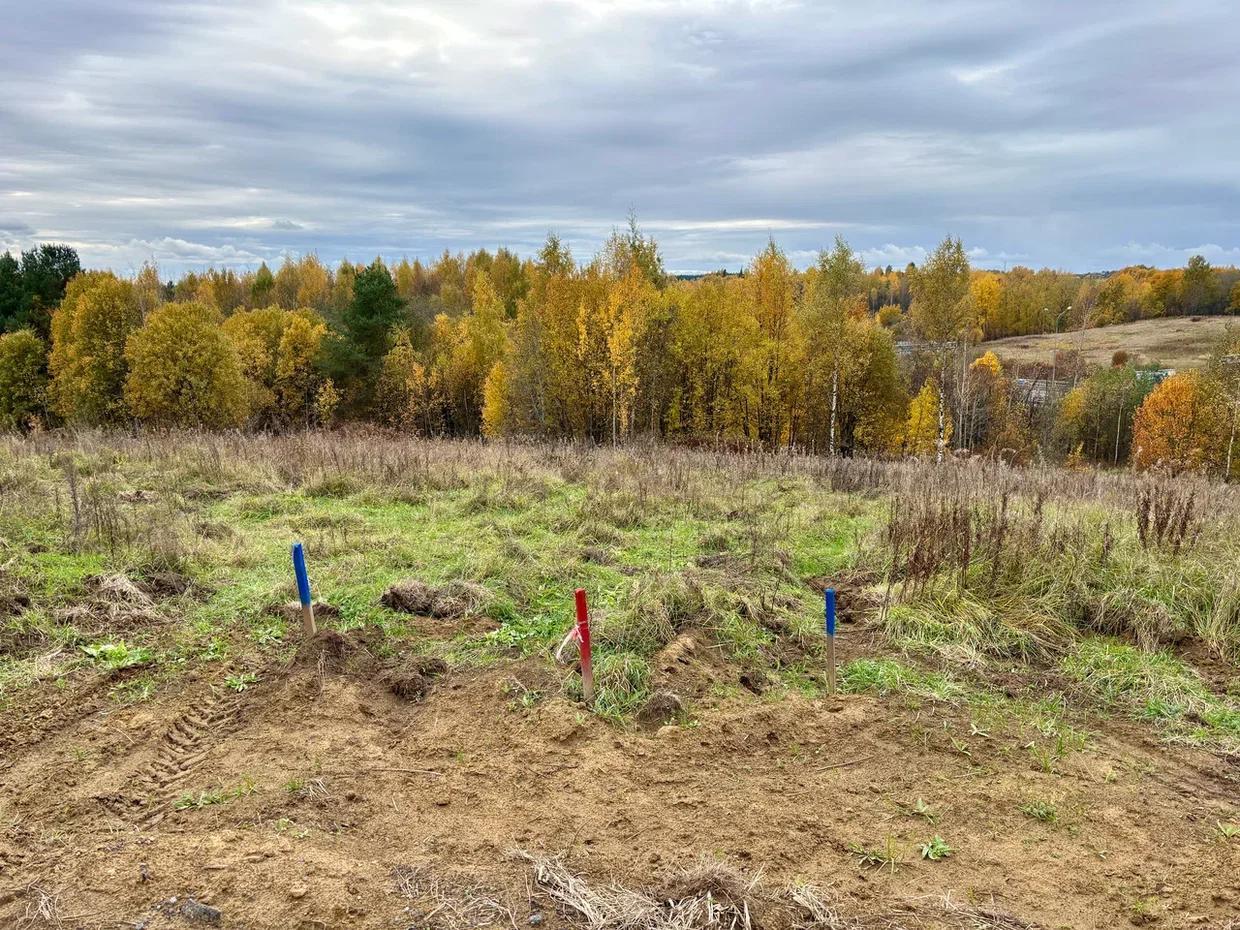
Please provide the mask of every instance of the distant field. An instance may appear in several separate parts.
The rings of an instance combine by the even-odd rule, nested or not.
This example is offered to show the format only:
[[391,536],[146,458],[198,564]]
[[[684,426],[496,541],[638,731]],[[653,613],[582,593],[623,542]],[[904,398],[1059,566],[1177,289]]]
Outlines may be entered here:
[[1109,362],[1113,353],[1120,349],[1127,351],[1135,362],[1160,362],[1166,367],[1179,369],[1197,367],[1205,363],[1213,344],[1222,334],[1228,322],[1236,322],[1236,317],[1198,317],[1151,320],[1065,333],[1055,333],[1007,338],[984,343],[985,348],[992,350],[1003,359],[1018,363],[1051,362],[1055,349],[1080,350],[1089,364],[1104,364]]

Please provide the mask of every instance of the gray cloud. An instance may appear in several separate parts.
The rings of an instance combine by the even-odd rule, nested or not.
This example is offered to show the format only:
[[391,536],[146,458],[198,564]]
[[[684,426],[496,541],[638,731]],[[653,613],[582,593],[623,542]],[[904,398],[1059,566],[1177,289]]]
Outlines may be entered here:
[[669,266],[680,271],[739,266],[773,235],[802,265],[840,231],[875,264],[917,260],[946,233],[962,236],[979,266],[1025,263],[1086,270],[1138,261],[1176,265],[1198,250],[1214,261],[1235,261],[1240,245],[1240,62],[1233,50],[1240,12],[1229,0],[1108,4],[995,0],[861,5],[777,0],[377,2],[285,4],[66,0],[13,10],[0,37],[0,247],[51,239],[75,243],[87,264],[129,269],[152,257],[170,274],[211,263],[241,266],[313,249],[330,261],[502,245],[532,253],[551,228],[587,256],[632,207],[662,243]]

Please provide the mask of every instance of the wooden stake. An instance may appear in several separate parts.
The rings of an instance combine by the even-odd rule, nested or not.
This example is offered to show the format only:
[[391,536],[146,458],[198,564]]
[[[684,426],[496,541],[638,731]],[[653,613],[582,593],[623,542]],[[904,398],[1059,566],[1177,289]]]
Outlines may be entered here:
[[305,561],[304,548],[300,541],[292,545],[292,556],[303,620],[303,635],[307,638],[311,638],[317,633],[309,582]]
[[828,676],[829,693],[833,696],[836,692],[836,669],[835,646],[836,624],[836,591],[832,588],[824,589],[824,609],[825,627],[827,640]]
[[592,704],[594,693],[588,607],[585,589],[577,589],[575,593],[577,628],[581,665],[581,671],[584,701],[588,705]]

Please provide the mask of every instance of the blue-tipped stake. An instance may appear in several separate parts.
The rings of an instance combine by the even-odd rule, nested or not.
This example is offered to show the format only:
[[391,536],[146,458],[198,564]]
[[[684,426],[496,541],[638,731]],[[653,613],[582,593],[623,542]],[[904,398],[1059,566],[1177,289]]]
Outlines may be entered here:
[[300,541],[292,545],[292,558],[296,579],[303,620],[303,632],[306,637],[314,637],[316,630],[310,587],[305,560],[304,547]]
[[828,674],[829,693],[833,695],[836,693],[836,671],[835,648],[836,622],[836,591],[832,588],[826,588],[824,592],[824,615],[827,640]]

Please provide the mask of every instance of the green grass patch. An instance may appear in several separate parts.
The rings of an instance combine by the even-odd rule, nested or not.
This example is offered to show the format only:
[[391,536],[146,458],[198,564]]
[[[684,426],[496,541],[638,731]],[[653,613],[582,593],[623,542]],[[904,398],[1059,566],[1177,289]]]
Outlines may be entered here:
[[1080,682],[1106,705],[1125,709],[1131,716],[1157,723],[1171,739],[1231,752],[1240,751],[1240,705],[1214,694],[1196,672],[1179,659],[1165,651],[1147,651],[1110,639],[1096,637],[1082,640],[1061,659],[1060,668],[1068,676]]
[[839,682],[841,689],[847,693],[871,692],[882,696],[899,693],[905,693],[942,701],[953,701],[966,697],[967,689],[959,683],[940,673],[924,672],[890,658],[860,659],[848,663],[840,669]]

